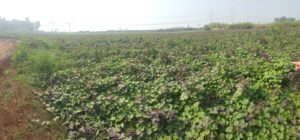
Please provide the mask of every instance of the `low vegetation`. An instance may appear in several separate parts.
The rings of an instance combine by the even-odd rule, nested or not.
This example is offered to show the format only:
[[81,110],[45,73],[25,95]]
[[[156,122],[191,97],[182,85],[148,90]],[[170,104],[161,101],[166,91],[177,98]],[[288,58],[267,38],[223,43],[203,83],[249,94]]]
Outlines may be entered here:
[[[299,59],[300,33],[300,25],[286,27],[272,26],[263,29],[201,32],[187,33],[157,34],[105,35],[77,35],[63,36],[55,35],[24,38],[15,55],[13,60],[20,73],[26,75],[26,79],[35,85],[44,88],[44,91],[36,93],[45,106],[55,117],[53,121],[62,121],[64,127],[68,130],[70,138],[115,139],[231,139],[300,139],[300,100],[299,73],[294,70],[290,61]],[[246,23],[225,27],[235,29],[246,29],[253,28],[252,24]],[[224,24],[215,24],[206,28],[223,28]]]
[[251,29],[255,28],[255,24],[251,23],[238,23],[240,24],[235,24],[229,25],[229,27],[227,28],[232,29]]
[[204,26],[204,30],[211,30],[224,29],[228,28],[228,24],[222,23],[211,23],[209,24],[208,24]]

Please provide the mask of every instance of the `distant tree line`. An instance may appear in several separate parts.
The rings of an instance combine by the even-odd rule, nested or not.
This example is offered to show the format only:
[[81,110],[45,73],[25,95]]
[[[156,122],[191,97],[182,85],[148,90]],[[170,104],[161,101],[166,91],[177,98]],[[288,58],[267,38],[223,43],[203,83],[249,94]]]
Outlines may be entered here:
[[[218,22],[214,23],[207,24],[202,28],[205,30],[211,30],[228,29],[252,29],[258,27],[263,27],[263,25],[259,25],[252,23],[248,22],[242,23],[237,23],[233,24],[221,23]],[[283,16],[284,17],[278,17],[274,18],[274,25],[279,25],[283,23],[284,24],[287,26],[287,24],[299,24],[300,22],[300,20],[298,20],[295,18],[291,17],[287,17]]]
[[255,24],[247,22],[243,23],[230,24],[222,23],[211,23],[204,26],[204,30],[211,30],[226,29],[250,29],[255,28]]
[[33,22],[28,18],[27,18],[24,20],[18,20],[12,19],[14,20],[8,20],[4,18],[0,17],[0,32],[33,32],[38,31],[40,26],[40,22],[39,21]]
[[294,18],[288,18],[284,16],[282,17],[278,17],[274,19],[275,24],[276,23],[289,22],[294,22],[297,20]]

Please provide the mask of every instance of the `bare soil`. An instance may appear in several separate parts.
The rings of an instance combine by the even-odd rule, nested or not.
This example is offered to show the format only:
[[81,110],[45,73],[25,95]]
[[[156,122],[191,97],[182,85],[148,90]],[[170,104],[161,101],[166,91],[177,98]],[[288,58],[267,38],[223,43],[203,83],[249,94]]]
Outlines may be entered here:
[[3,71],[9,66],[9,63],[10,59],[16,48],[15,45],[16,47],[16,41],[12,40],[0,40],[0,76],[3,75]]

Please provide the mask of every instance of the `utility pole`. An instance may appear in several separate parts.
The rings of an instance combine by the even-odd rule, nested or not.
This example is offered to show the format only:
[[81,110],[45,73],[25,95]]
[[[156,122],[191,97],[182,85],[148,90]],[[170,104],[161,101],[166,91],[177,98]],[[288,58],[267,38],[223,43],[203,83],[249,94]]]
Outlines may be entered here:
[[52,21],[50,21],[51,27],[51,31],[54,32],[54,22]]
[[49,18],[51,19],[47,22],[50,24],[50,28],[51,28],[50,32],[55,32],[55,25],[56,23],[54,18]]
[[209,14],[209,18],[211,24],[213,21],[213,11],[210,11]]

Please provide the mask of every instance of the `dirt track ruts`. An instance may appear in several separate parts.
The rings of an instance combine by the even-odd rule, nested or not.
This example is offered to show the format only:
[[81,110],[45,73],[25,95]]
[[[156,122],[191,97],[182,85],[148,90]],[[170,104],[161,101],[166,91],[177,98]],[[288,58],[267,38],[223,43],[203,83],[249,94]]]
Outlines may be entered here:
[[0,76],[2,75],[3,69],[4,71],[9,64],[10,59],[14,52],[16,48],[16,41],[12,40],[4,40],[0,39]]

